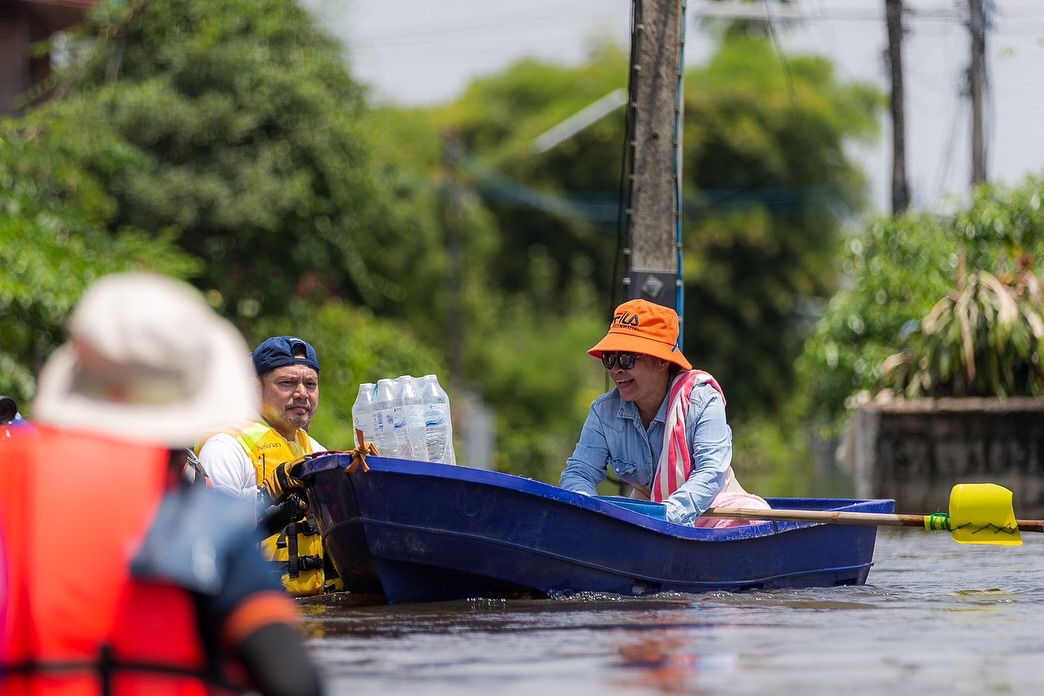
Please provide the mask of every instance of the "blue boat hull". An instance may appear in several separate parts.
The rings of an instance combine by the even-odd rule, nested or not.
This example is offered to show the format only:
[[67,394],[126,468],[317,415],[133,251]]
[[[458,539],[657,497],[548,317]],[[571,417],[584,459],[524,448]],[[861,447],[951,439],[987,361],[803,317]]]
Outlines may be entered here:
[[[663,506],[618,498],[584,496],[520,476],[461,467],[377,457],[368,458],[369,472],[345,473],[351,457],[331,453],[306,462],[299,474],[310,483],[309,496],[329,555],[349,591],[383,594],[389,603],[436,601],[475,597],[548,596],[587,592],[638,596],[662,592],[689,593],[864,584],[871,568],[877,528],[773,521],[715,530],[676,525],[663,520]],[[804,499],[768,499],[773,508],[889,513],[895,508],[892,500]]]

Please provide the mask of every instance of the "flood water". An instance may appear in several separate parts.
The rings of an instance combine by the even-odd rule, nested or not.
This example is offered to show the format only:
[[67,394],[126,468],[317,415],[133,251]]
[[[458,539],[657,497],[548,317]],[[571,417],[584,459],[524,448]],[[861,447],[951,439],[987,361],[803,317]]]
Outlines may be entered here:
[[302,602],[311,649],[322,667],[331,694],[508,695],[683,693],[713,695],[829,694],[835,696],[859,694],[1039,694],[1044,692],[1044,535],[1025,534],[1021,548],[956,544],[949,535],[906,528],[879,530],[874,563],[867,586],[697,595],[668,594],[638,599],[602,595],[540,600],[477,600],[397,606],[367,605],[347,594]]

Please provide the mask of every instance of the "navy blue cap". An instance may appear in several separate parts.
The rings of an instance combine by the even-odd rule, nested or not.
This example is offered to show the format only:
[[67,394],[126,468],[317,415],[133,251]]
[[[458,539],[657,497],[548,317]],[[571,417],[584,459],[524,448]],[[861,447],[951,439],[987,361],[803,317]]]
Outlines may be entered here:
[[[280,336],[269,338],[256,347],[251,355],[256,373],[259,377],[277,368],[297,364],[302,364],[312,368],[318,372],[320,368],[316,353],[311,345],[299,338],[290,336]],[[303,348],[304,357],[294,355],[295,349]]]

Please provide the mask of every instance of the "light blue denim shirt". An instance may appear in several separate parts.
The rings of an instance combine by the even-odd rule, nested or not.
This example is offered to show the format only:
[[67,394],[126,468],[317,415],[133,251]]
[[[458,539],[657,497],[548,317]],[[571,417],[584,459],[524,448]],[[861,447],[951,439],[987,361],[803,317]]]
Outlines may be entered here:
[[[615,388],[594,401],[572,456],[568,459],[560,480],[560,487],[587,495],[595,495],[599,484],[607,478],[607,463],[618,478],[645,491],[651,488],[663,445],[667,403],[666,395],[648,430],[642,425],[636,403],[620,399],[619,390]],[[709,507],[712,500],[725,487],[732,456],[732,433],[726,419],[724,400],[719,392],[708,384],[699,384],[692,390],[685,425],[686,435],[693,461],[692,472],[687,481],[665,501],[668,521],[690,525]]]

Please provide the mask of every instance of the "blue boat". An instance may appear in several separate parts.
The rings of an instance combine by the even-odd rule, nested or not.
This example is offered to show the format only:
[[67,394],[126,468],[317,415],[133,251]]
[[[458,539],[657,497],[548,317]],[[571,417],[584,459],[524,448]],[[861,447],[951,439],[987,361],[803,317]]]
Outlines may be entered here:
[[[305,462],[296,473],[309,483],[308,495],[329,555],[349,591],[383,595],[390,604],[484,597],[554,597],[584,592],[636,596],[667,592],[690,593],[865,584],[873,561],[877,527],[770,521],[720,529],[695,528],[665,521],[663,505],[617,497],[589,497],[520,476],[465,467],[371,456],[350,474],[351,455],[330,452]],[[890,513],[895,508],[892,500],[768,498],[774,509]]]

